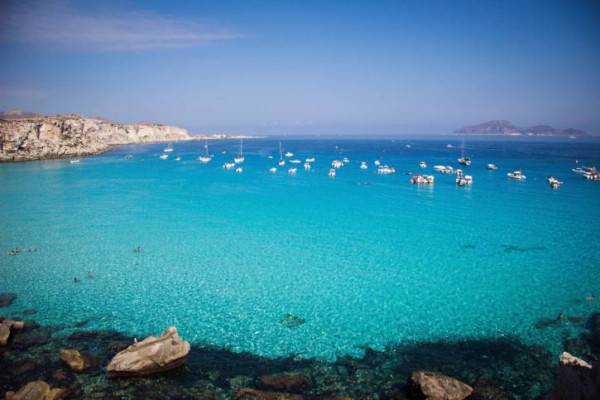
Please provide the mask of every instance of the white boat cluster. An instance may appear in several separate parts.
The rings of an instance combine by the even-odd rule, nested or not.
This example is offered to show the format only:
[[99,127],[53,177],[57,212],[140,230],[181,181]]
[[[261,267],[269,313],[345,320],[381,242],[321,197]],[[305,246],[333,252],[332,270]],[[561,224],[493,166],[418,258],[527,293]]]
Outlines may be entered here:
[[579,167],[572,169],[572,171],[583,176],[585,179],[590,180],[596,181],[600,180],[600,175],[596,167],[594,166],[585,166],[583,167]]

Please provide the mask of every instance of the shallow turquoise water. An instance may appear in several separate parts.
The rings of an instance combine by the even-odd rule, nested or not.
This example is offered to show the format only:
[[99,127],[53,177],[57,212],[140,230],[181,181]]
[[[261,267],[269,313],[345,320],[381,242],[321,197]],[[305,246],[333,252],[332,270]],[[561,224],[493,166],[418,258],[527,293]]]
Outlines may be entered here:
[[[357,351],[364,344],[379,348],[389,343],[425,340],[514,335],[530,343],[541,343],[556,352],[563,336],[576,333],[581,328],[571,323],[540,330],[533,326],[540,318],[554,318],[562,310],[568,315],[586,315],[598,307],[598,302],[581,301],[589,293],[600,295],[600,182],[590,182],[571,172],[576,159],[600,165],[600,144],[535,140],[467,141],[467,153],[475,160],[468,172],[475,177],[472,188],[457,188],[452,177],[437,174],[434,188],[419,188],[408,183],[407,171],[420,172],[418,161],[426,160],[431,168],[434,164],[455,164],[460,151],[444,147],[448,143],[461,144],[454,138],[422,140],[405,138],[393,140],[286,140],[283,146],[301,158],[316,156],[314,170],[307,174],[299,164],[298,176],[268,173],[270,153],[277,157],[277,142],[269,140],[247,141],[243,175],[221,169],[222,163],[231,159],[239,144],[230,141],[211,144],[216,158],[207,166],[196,162],[202,142],[174,144],[182,162],[157,158],[164,145],[130,146],[84,160],[78,165],[55,161],[0,165],[0,248],[37,248],[36,252],[0,257],[0,291],[15,291],[19,297],[3,314],[18,313],[27,308],[37,308],[36,321],[50,323],[71,323],[94,317],[88,328],[107,328],[140,335],[160,333],[167,325],[177,325],[184,338],[267,355],[298,354],[328,358]],[[333,180],[326,176],[331,160],[345,156],[352,160]],[[377,158],[397,168],[394,176],[377,176],[372,163]],[[305,319],[306,323],[292,330],[279,322],[288,311]],[[521,167],[528,177],[526,182],[507,181],[506,172]],[[544,178],[552,174],[566,183],[559,191],[550,190]],[[491,172],[484,167],[494,161],[501,169]],[[363,159],[371,165],[365,172],[357,167]],[[144,250],[139,255],[132,251],[138,244]],[[122,159],[133,152],[134,160]],[[83,281],[73,284],[74,275]],[[94,279],[84,276],[92,270]]]

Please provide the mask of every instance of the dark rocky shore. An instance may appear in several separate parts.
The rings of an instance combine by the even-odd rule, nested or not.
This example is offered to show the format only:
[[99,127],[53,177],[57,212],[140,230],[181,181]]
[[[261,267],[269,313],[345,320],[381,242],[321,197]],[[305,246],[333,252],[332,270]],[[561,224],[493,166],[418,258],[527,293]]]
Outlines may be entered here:
[[[248,353],[236,353],[223,348],[192,345],[184,364],[169,371],[142,377],[110,377],[105,368],[114,356],[134,342],[134,338],[112,331],[87,331],[85,320],[72,326],[59,325],[41,326],[27,318],[36,310],[25,310],[0,319],[0,323],[10,325],[12,320],[25,322],[21,326],[13,325],[5,345],[0,344],[0,396],[8,398],[55,399],[263,399],[269,400],[352,399],[533,399],[557,400],[568,399],[598,399],[600,394],[600,313],[593,314],[588,319],[586,332],[574,339],[565,339],[563,348],[594,366],[559,365],[558,360],[542,347],[532,346],[510,338],[448,342],[429,342],[392,346],[380,352],[367,348],[362,358],[344,357],[332,362],[291,356],[284,358],[267,358]],[[33,381],[44,381],[29,385],[28,389],[45,391],[46,395],[17,397],[13,393]],[[3,294],[4,305],[15,299],[15,294]],[[60,331],[67,328],[80,328],[68,336]]]

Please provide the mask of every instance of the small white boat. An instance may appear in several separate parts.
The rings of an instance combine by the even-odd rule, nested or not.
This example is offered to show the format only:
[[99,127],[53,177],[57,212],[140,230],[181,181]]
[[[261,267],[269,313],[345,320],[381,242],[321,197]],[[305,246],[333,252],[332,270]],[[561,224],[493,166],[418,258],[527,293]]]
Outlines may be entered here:
[[451,144],[447,144],[446,147],[448,148],[452,148],[455,147]]
[[177,161],[181,161],[181,157],[179,156],[178,156],[173,160]]
[[367,168],[368,170],[368,166],[366,162],[362,161],[360,165],[360,169],[366,170]]
[[338,160],[334,160],[333,162],[332,160],[331,166],[336,169],[338,169],[342,167],[344,165],[342,161]]
[[346,164],[350,162],[349,158],[348,157],[344,157],[342,160],[343,163]]
[[405,148],[410,149],[411,147],[411,145],[410,144],[406,144],[405,147]]
[[289,168],[288,171],[289,174],[292,175],[296,175],[297,171],[297,168]]
[[285,153],[285,157],[289,158],[294,156],[294,155],[293,153],[288,151],[288,152]]
[[457,169],[456,172],[456,184],[459,186],[469,186],[471,185],[473,180],[472,176],[468,175],[463,175],[463,171],[461,169]]
[[169,153],[173,151],[174,150],[171,144],[170,144],[165,148],[163,150],[164,153]]
[[304,164],[304,168],[307,172],[308,171],[311,169],[311,164],[309,162],[305,162]]
[[274,156],[270,155],[269,154],[268,159],[273,159],[273,157]]
[[331,177],[335,177],[336,175],[336,170],[334,169],[330,169],[328,172],[328,176]]
[[584,166],[582,167],[578,167],[571,170],[574,172],[582,175],[591,174],[597,174],[598,172],[595,166]]
[[461,157],[457,159],[458,163],[462,165],[469,166],[471,165],[471,161],[470,158],[466,157]]
[[375,160],[374,163],[375,166],[380,166],[381,164],[380,160]]
[[436,164],[433,168],[435,171],[446,174],[450,174],[454,173],[454,171],[453,167],[449,166],[437,165]]
[[283,159],[279,161],[278,164],[280,166],[285,166],[286,163],[285,160],[284,161]]
[[164,160],[168,159],[169,155],[167,154],[161,154],[159,158],[163,160]]
[[269,170],[270,173],[275,173],[277,172],[277,168],[275,167],[271,167]]
[[427,163],[424,161],[420,161],[419,163],[419,167],[424,169],[427,168]]
[[435,180],[434,176],[430,175],[421,175],[417,174],[412,176],[410,180],[412,184],[417,184],[421,185],[425,184],[426,185],[430,185],[434,184]]
[[552,189],[559,189],[563,182],[559,181],[559,180],[552,176],[546,177],[549,184]]
[[488,163],[486,168],[489,170],[497,170],[498,168],[496,164],[490,163]]
[[300,164],[301,162],[301,160],[297,159],[293,159],[289,161],[290,163],[295,164]]
[[80,163],[80,159],[73,159],[68,162],[71,164],[78,164]]
[[313,157],[308,157],[310,158],[306,158],[305,161],[305,162],[310,163],[315,162],[316,159]]
[[224,163],[223,166],[224,169],[229,170],[233,169],[235,167],[235,163]]
[[526,178],[526,177],[522,172],[521,170],[517,170],[507,173],[507,177],[511,179],[518,180],[525,180]]
[[377,172],[379,174],[385,175],[392,174],[396,172],[395,168],[391,167],[387,165],[382,165],[378,167]]
[[239,164],[243,163],[245,159],[243,155],[243,139],[241,139],[240,142],[240,151],[239,155],[234,158],[234,163]]
[[243,172],[243,168],[239,166],[235,169],[236,174],[237,173],[241,173]]
[[200,163],[205,163],[205,164],[211,161],[212,159],[212,158],[209,154],[208,146],[208,142],[206,140],[204,146],[205,154],[203,155],[198,157],[198,161],[202,162]]

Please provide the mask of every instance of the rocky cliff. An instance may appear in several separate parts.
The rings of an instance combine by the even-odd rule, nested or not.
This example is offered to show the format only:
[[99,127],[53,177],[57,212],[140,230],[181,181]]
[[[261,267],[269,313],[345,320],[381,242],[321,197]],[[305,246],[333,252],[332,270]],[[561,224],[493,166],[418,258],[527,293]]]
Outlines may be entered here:
[[176,127],[157,124],[120,124],[97,118],[85,118],[78,115],[58,115],[56,116],[38,116],[10,119],[0,119],[0,162],[35,160],[74,157],[99,153],[107,150],[116,145],[139,143],[167,141],[189,140],[192,138],[185,129]]

